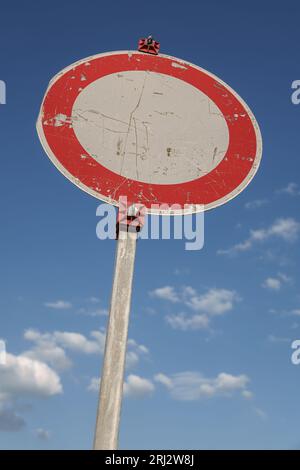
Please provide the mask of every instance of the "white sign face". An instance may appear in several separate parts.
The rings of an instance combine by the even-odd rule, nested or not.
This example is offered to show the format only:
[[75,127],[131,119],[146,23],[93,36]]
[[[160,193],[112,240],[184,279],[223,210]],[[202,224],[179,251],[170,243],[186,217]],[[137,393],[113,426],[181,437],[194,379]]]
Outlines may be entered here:
[[257,171],[261,157],[261,138],[258,126],[250,110],[234,91],[218,78],[194,65],[169,56],[152,56],[137,52],[115,52],[92,57],[78,62],[64,70],[51,81],[43,103],[37,125],[41,141],[48,155],[65,176],[82,189],[102,200],[118,205],[119,196],[126,196],[131,203],[143,204],[149,212],[164,213],[150,208],[151,204],[179,205],[185,212],[184,205],[199,206],[209,209],[229,201],[244,189]]
[[[121,74],[116,73],[97,80],[81,92],[74,103],[72,111],[73,129],[78,140],[88,154],[101,164],[110,170],[125,177],[146,183],[165,184],[178,184],[193,180],[208,173],[219,164],[228,149],[229,133],[225,119],[213,101],[203,93],[178,78],[146,71],[127,71]],[[132,115],[128,116],[131,109]]]

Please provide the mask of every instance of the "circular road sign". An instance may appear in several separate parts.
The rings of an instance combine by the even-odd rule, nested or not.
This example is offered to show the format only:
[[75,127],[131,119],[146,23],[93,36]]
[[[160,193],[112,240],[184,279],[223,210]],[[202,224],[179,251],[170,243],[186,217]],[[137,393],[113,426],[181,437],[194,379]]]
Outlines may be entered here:
[[179,205],[179,210],[172,213],[181,213],[214,208],[237,196],[249,183],[258,169],[262,151],[262,142],[259,127],[250,109],[234,90],[217,77],[196,65],[165,55],[151,55],[134,51],[121,51],[96,55],[76,62],[55,76],[50,83],[43,101],[37,123],[38,134],[45,151],[54,164],[66,177],[80,188],[98,199],[118,206],[120,196],[126,196],[129,202],[143,204],[149,213],[170,213],[168,209],[151,208],[151,205]]

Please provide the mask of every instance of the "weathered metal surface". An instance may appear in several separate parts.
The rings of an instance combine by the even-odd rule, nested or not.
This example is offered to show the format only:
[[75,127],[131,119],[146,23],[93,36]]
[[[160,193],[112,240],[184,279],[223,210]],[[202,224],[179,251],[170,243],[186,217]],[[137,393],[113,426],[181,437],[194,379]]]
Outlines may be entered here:
[[153,56],[137,52],[122,51],[97,55],[80,61],[62,71],[51,81],[42,105],[37,124],[39,136],[46,152],[58,169],[77,186],[99,199],[117,205],[120,196],[127,196],[130,202],[145,204],[150,213],[150,203],[162,204],[197,205],[209,209],[225,203],[241,192],[252,179],[260,163],[262,148],[261,136],[256,120],[248,107],[232,89],[217,77],[194,65],[166,55]]
[[117,449],[120,416],[122,399],[124,371],[131,297],[133,275],[137,236],[137,232],[131,232],[121,231],[117,244],[115,269],[107,334],[103,367],[100,388],[98,411],[96,425],[94,444],[94,450],[110,450]]
[[[228,149],[229,133],[225,119],[216,106],[205,94],[180,79],[147,71],[127,71],[127,72],[111,74],[96,81],[80,93],[73,106],[72,115],[73,129],[77,138],[88,154],[93,156],[95,160],[113,172],[136,181],[151,184],[179,184],[194,180],[208,173],[220,163]],[[133,112],[128,120],[129,111]]]

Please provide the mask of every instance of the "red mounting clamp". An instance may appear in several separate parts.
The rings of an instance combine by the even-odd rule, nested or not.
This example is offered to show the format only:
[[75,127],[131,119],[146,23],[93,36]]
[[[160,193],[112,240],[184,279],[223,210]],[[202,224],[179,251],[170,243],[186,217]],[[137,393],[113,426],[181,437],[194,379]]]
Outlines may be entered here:
[[129,207],[124,206],[124,208],[121,203],[117,214],[116,235],[116,239],[119,239],[119,231],[128,232],[140,232],[140,231],[144,224],[145,211],[145,207],[140,204],[133,204]]
[[152,36],[151,35],[146,38],[143,38],[139,40],[138,47],[138,51],[151,54],[156,55],[159,53],[160,45],[160,43],[154,40]]

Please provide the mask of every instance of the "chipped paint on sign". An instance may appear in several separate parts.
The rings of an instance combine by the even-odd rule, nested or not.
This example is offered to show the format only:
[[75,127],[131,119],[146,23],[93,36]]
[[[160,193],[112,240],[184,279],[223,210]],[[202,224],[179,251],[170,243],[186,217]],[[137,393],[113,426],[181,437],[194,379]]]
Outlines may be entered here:
[[150,209],[150,204],[179,204],[183,209],[184,203],[197,207],[203,205],[208,209],[219,206],[239,194],[248,184],[257,170],[261,156],[261,138],[258,126],[253,115],[247,106],[229,86],[205,70],[176,58],[162,55],[152,56],[137,52],[126,51],[102,54],[77,62],[61,72],[51,81],[43,102],[37,125],[39,136],[47,154],[60,171],[74,183],[93,196],[116,205],[121,194],[133,203],[142,203],[153,213],[164,212]]
[[181,63],[176,62],[172,62],[172,66],[176,68],[176,67],[179,68],[184,69],[184,70],[188,68],[186,66],[181,64]]

